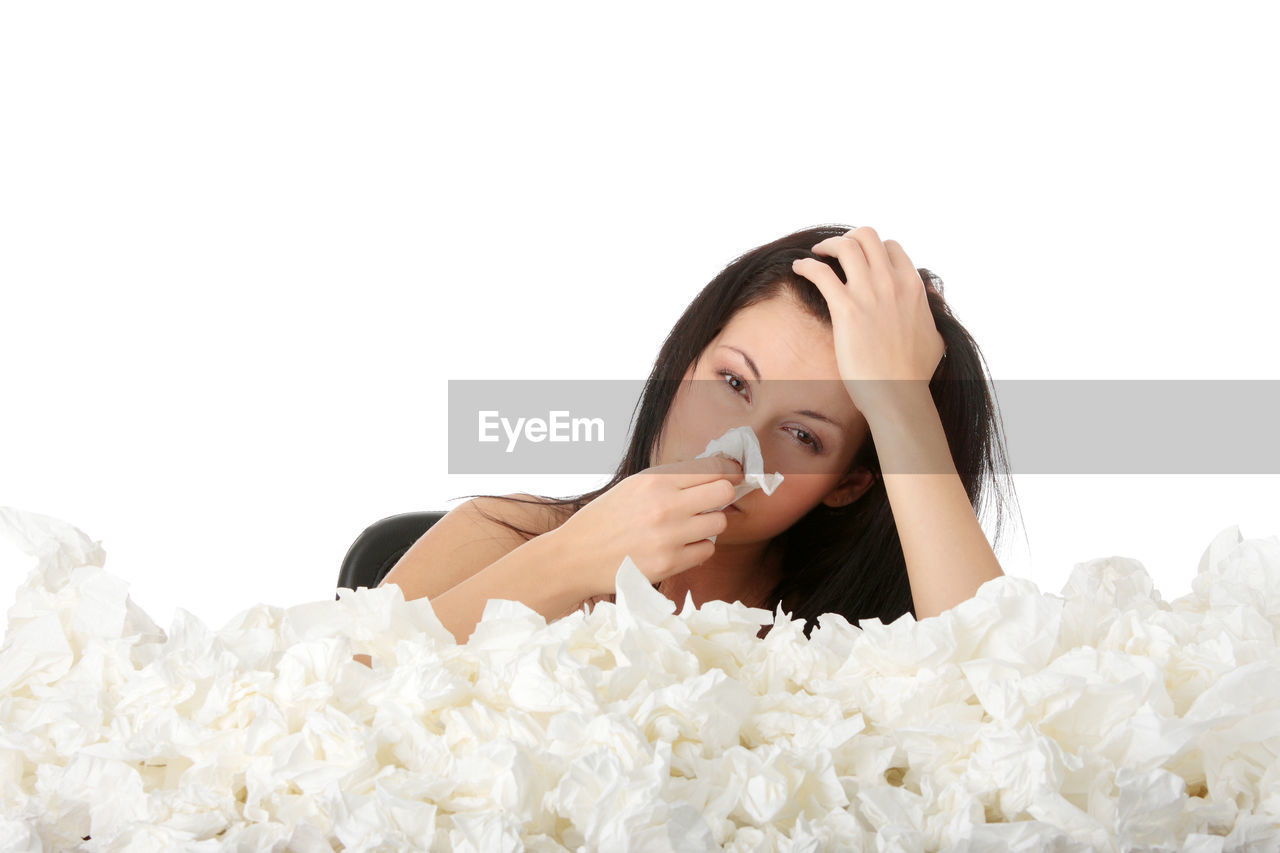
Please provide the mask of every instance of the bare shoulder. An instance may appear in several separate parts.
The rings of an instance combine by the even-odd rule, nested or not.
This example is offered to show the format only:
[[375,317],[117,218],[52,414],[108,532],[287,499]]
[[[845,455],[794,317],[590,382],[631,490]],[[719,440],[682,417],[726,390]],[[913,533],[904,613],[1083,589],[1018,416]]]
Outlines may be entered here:
[[[531,539],[551,530],[563,523],[561,510],[534,496],[519,493],[507,496],[518,500],[483,496],[470,499],[450,510],[415,541],[380,582],[402,586],[407,600],[424,596],[431,598],[466,580]],[[508,524],[527,532],[523,535],[505,525]]]
[[466,505],[474,517],[493,523],[490,519],[497,519],[528,531],[533,535],[539,535],[559,527],[571,515],[571,507],[554,505],[539,497],[525,493],[513,493],[502,498],[486,497],[474,498]]

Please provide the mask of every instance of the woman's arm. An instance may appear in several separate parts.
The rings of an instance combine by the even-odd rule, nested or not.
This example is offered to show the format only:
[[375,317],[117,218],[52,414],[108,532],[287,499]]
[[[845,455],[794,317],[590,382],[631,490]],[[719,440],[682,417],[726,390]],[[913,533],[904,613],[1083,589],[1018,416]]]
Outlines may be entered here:
[[[444,591],[428,598],[436,615],[460,645],[466,643],[481,618],[486,604],[491,599],[518,600],[541,614],[550,622],[562,617],[593,594],[581,581],[587,574],[580,565],[579,555],[568,553],[552,530],[526,541],[486,567]],[[370,655],[360,654],[354,656],[357,661],[371,667]]]
[[813,245],[811,252],[837,258],[847,280],[842,282],[828,262],[814,258],[798,258],[792,267],[819,287],[830,311],[837,366],[852,399],[869,424],[884,474],[886,491],[903,550],[917,619],[934,616],[973,596],[984,582],[1004,575],[970,504],[951,455],[945,432],[928,387],[946,351],[946,343],[937,327],[921,273],[895,240],[881,240],[874,228],[863,226]]
[[[904,554],[917,620],[934,616],[974,596],[981,584],[1004,574],[971,505],[952,458],[940,416],[925,383],[916,384],[895,382],[895,392],[885,405],[864,412],[872,432],[891,509]],[[909,471],[927,471],[932,473],[902,473]]]
[[[449,511],[412,544],[381,581],[379,587],[391,582],[400,587],[407,601],[423,597],[432,599],[472,576],[528,540],[515,532],[495,522],[494,518],[502,519],[532,533],[546,532],[558,526],[557,520],[544,504],[505,500],[483,496],[468,500]],[[509,496],[532,502],[538,500],[534,496],[518,493]]]
[[491,599],[518,600],[539,613],[549,622],[561,617],[593,593],[581,582],[587,573],[579,566],[578,555],[567,553],[552,530],[527,541],[479,572],[430,600],[437,617],[462,645],[467,641],[480,620],[487,602]]
[[[543,574],[571,572],[570,561],[546,543],[528,548],[551,534],[564,520],[541,504],[476,498],[454,508],[418,539],[378,585],[397,584],[407,601],[427,597],[441,621],[458,639],[459,631],[467,632],[458,640],[461,644],[474,629],[488,598],[519,599],[551,620],[561,617],[587,597],[586,593],[548,616],[549,611],[566,596],[557,595],[559,580],[552,578],[530,596],[520,582],[540,582]],[[483,506],[484,512],[530,531],[544,531],[529,541],[479,511]],[[503,588],[503,574],[524,563],[528,563],[519,582]],[[441,602],[445,595],[487,571],[484,580]],[[470,624],[464,625],[453,620],[471,618],[454,612],[459,607],[475,606]],[[490,571],[501,561],[512,555],[520,555],[496,571]],[[370,655],[358,654],[353,658],[371,667]],[[519,492],[514,496],[534,501],[533,497]],[[546,602],[536,600],[543,593],[549,595]],[[582,578],[580,570],[571,576]]]

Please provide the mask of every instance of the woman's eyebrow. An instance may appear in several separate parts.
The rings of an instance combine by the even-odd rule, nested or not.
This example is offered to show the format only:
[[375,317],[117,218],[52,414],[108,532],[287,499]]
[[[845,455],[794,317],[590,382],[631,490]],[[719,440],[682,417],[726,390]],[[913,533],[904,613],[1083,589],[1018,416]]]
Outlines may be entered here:
[[842,431],[845,429],[844,425],[834,420],[819,412],[805,409],[806,410],[796,410],[795,413],[801,415],[817,419],[828,423]]
[[[845,425],[819,412],[807,409],[795,410],[794,414],[797,414],[823,421],[843,431],[846,429]],[[756,381],[762,381],[759,371],[755,363],[746,352],[736,347],[728,345],[721,345],[737,353],[746,361],[748,366],[755,375]]]
[[755,375],[756,381],[761,381],[761,377],[758,369],[755,363],[746,352],[734,346],[724,345],[727,349],[735,351],[745,360],[748,366]]

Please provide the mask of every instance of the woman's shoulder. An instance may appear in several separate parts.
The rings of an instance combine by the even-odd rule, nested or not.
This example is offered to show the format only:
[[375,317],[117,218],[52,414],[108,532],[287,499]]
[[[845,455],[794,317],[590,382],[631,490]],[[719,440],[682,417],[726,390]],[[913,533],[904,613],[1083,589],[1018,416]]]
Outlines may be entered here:
[[474,498],[472,504],[489,516],[528,531],[535,537],[561,526],[571,513],[570,508],[549,503],[545,498],[525,493],[513,493],[513,494],[491,497]]
[[506,501],[511,507],[520,507],[526,519],[539,534],[548,532],[562,525],[574,513],[571,506],[553,503],[542,497],[526,493],[517,493],[507,496],[519,499],[518,501]]

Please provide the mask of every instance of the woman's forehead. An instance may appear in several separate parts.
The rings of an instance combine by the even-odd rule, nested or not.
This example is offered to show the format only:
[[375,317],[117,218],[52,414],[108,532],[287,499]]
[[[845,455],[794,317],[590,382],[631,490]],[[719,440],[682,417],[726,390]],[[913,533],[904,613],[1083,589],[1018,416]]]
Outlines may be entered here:
[[834,341],[830,327],[798,308],[775,305],[779,300],[771,300],[739,311],[711,342],[706,351],[724,355],[735,355],[752,374],[751,378],[767,381],[786,379],[823,380],[838,381],[840,376],[834,350]]

